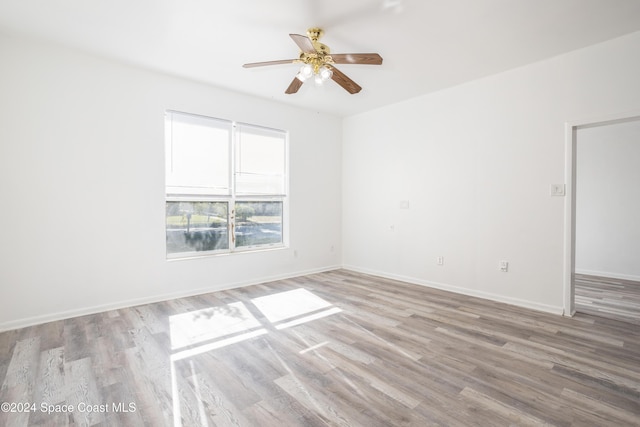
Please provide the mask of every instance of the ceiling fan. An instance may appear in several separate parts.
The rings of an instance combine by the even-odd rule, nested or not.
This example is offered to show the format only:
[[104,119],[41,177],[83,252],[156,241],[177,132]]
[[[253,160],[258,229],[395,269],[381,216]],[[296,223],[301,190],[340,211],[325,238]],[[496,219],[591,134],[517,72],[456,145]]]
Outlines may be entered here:
[[271,65],[275,65],[291,63],[303,63],[302,67],[284,93],[289,94],[295,94],[305,81],[311,78],[320,84],[327,80],[332,79],[351,94],[359,93],[362,88],[356,83],[335,67],[335,64],[354,64],[381,65],[383,60],[379,54],[373,53],[335,54],[331,55],[329,47],[319,41],[324,32],[319,28],[309,28],[306,36],[298,34],[290,34],[290,36],[300,49],[299,58],[295,59],[250,63],[244,64],[243,68],[250,68]]

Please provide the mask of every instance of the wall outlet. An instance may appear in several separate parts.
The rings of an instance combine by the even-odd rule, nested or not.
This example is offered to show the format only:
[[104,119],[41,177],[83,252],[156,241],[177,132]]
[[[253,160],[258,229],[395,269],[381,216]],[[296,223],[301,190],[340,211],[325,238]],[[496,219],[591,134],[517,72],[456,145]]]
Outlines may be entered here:
[[440,266],[444,265],[444,257],[442,256],[438,256],[436,259],[436,260],[437,265],[441,265]]
[[508,272],[508,261],[502,260],[500,261],[499,262],[499,267],[500,271],[504,272]]

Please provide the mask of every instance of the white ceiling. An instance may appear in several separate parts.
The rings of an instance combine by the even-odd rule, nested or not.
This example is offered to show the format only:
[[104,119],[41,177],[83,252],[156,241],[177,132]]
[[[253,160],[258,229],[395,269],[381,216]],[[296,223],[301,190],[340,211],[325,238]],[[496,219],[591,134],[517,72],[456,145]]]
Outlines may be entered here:
[[[368,110],[493,74],[640,30],[640,0],[290,0],[0,0],[0,32],[51,41],[130,63],[222,87],[319,111],[344,116]],[[306,28],[320,25],[325,31],[323,41],[335,53],[378,52],[384,59],[382,66],[342,65],[340,69],[364,88],[359,94],[350,95],[332,81],[319,88],[309,81],[295,95],[285,95],[284,91],[296,73],[299,66],[291,64],[249,69],[242,68],[242,63],[296,58],[299,50],[287,34],[294,33],[305,34]]]

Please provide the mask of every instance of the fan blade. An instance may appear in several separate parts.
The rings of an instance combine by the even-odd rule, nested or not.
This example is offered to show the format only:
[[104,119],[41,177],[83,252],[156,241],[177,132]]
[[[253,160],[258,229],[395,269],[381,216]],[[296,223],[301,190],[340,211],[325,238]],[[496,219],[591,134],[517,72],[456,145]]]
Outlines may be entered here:
[[379,54],[375,53],[356,53],[352,54],[332,54],[331,57],[336,64],[354,64],[377,65],[381,65],[383,60]]
[[331,67],[333,72],[332,76],[332,80],[333,80],[341,86],[351,94],[359,93],[362,88],[356,83],[335,67]]
[[290,59],[286,60],[282,60],[270,61],[262,62],[248,63],[243,65],[244,68],[249,68],[265,66],[272,65],[288,64],[292,63],[297,60],[293,59]]
[[302,85],[304,83],[296,77],[295,77],[285,92],[287,94],[293,94],[297,92]]
[[296,34],[289,34],[293,40],[298,46],[301,50],[303,52],[311,54],[317,53],[311,41],[307,36]]

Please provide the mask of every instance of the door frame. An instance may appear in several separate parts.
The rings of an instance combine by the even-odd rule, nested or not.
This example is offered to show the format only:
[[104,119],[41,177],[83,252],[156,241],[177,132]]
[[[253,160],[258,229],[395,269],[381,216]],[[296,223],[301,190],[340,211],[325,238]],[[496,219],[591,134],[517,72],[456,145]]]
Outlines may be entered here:
[[577,130],[582,129],[640,120],[640,111],[636,111],[610,115],[605,117],[599,117],[565,122],[565,180],[564,237],[564,269],[563,292],[563,316],[573,316],[575,312],[575,242],[576,232],[575,228],[576,208],[576,181],[577,137]]

